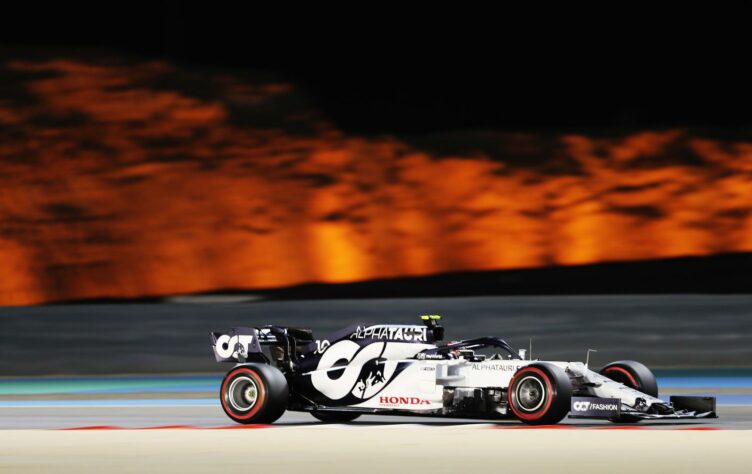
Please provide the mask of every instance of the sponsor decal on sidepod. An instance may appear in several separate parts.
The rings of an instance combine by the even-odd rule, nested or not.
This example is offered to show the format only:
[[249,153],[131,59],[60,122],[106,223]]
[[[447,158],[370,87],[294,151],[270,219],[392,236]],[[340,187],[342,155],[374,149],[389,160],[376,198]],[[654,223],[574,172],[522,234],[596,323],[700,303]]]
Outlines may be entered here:
[[430,403],[428,400],[422,399],[418,397],[386,396],[379,396],[379,404],[384,405],[429,405]]
[[470,368],[474,370],[503,371],[516,371],[520,366],[512,364],[490,363],[492,364],[484,363],[473,363]]

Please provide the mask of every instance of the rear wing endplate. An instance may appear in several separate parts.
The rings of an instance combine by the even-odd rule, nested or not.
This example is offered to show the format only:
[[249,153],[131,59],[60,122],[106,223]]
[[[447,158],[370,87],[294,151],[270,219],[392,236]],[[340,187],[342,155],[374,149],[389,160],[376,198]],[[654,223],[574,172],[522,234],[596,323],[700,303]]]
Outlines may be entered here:
[[214,332],[210,333],[212,346],[217,362],[245,362],[249,354],[260,353],[262,352],[259,340],[259,334],[257,328],[245,327],[232,328],[230,334],[225,334]]

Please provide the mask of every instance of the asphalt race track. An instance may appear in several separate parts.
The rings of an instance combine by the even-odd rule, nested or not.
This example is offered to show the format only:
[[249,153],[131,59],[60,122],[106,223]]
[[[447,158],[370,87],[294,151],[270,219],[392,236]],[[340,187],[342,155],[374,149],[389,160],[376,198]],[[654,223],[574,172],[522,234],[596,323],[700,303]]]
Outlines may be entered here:
[[[60,429],[93,426],[111,426],[129,428],[141,428],[176,425],[203,428],[223,427],[231,423],[221,410],[218,401],[218,391],[223,375],[163,375],[60,377],[12,377],[0,378],[0,429]],[[752,369],[658,369],[656,373],[661,397],[668,401],[671,395],[711,395],[716,397],[721,418],[717,420],[685,421],[670,423],[644,423],[637,426],[656,427],[686,427],[690,426],[719,427],[727,429],[752,429],[749,425],[752,418]],[[391,417],[363,416],[352,426],[363,426],[385,424],[455,425],[469,423],[477,425],[478,421],[419,417]],[[306,413],[288,413],[278,422],[284,425],[301,426],[320,423]],[[607,422],[587,423],[571,420],[566,423],[579,427],[615,426]],[[514,426],[518,424],[505,422],[500,424]]]
[[[77,429],[97,427],[124,428],[154,428],[173,427],[196,428],[221,428],[237,426],[222,411],[219,405],[196,405],[174,406],[155,403],[151,405],[135,406],[70,406],[0,407],[0,429],[10,430],[25,429]],[[752,405],[719,406],[719,418],[715,419],[662,422],[642,422],[638,424],[617,425],[607,421],[566,419],[558,426],[580,429],[618,428],[673,429],[699,428],[733,430],[752,430]],[[348,425],[331,425],[358,428],[393,425],[430,426],[490,425],[500,428],[519,429],[527,426],[512,420],[492,423],[482,420],[469,420],[425,417],[363,416]],[[290,427],[318,426],[323,424],[306,413],[288,412],[273,426]]]

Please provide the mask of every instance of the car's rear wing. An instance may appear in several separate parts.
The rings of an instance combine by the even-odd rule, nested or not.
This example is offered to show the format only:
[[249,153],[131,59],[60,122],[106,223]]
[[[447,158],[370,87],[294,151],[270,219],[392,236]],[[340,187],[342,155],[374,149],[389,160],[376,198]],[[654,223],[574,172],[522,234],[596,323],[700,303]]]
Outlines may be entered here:
[[[232,329],[230,333],[226,334],[215,332],[210,333],[212,346],[217,362],[244,362],[249,359],[249,354],[262,354],[261,343],[258,329],[251,327],[238,327]],[[252,360],[256,357],[250,357]]]
[[308,344],[313,342],[312,333],[309,329],[273,326],[258,327],[234,327],[229,334],[214,332],[210,333],[212,346],[217,362],[244,362],[248,360],[263,362],[268,362],[262,351],[262,346],[281,346],[286,354],[294,353],[295,347],[300,344]]

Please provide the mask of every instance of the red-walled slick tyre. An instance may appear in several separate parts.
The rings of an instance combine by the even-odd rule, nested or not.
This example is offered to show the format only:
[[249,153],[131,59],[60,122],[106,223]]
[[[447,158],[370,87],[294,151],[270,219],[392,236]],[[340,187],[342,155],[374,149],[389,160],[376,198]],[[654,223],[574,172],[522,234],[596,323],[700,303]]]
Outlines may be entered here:
[[289,390],[287,381],[282,373],[276,368],[263,364],[248,364],[233,368],[225,377],[220,390],[220,399],[223,410],[234,421],[245,424],[266,423],[271,423],[277,420],[285,411],[289,396]]
[[552,364],[544,363],[535,363],[521,368],[517,371],[510,382],[508,394],[508,404],[513,415],[525,423],[534,425],[559,423],[569,412],[571,403],[572,386],[568,377],[562,369]]
[[641,363],[634,361],[625,360],[610,363],[601,369],[599,373],[615,381],[653,397],[658,397],[658,387],[656,379],[654,375],[646,366]]
[[[658,397],[658,388],[657,381],[653,373],[643,364],[635,361],[626,360],[613,362],[607,365],[600,370],[600,374],[633,389],[654,397]],[[628,415],[622,415],[621,417],[609,420],[615,423],[637,423],[641,419]]]

